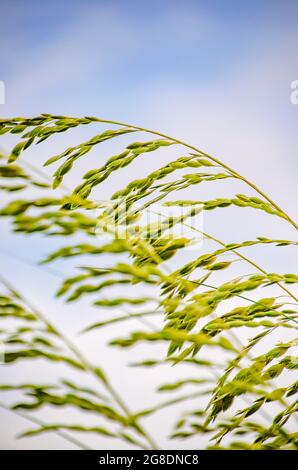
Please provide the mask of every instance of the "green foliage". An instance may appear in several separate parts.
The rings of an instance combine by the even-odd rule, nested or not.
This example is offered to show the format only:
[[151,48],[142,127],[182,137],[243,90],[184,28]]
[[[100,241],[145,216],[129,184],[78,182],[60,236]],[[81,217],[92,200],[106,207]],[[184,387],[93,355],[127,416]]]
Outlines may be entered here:
[[[0,298],[1,340],[8,346],[5,361],[9,364],[36,359],[65,365],[65,376],[52,384],[2,384],[0,391],[18,390],[27,399],[14,404],[13,410],[36,410],[48,405],[61,408],[68,406],[95,416],[100,425],[44,423],[22,435],[29,436],[47,432],[70,433],[91,433],[124,441],[130,446],[154,448],[156,444],[144,426],[143,419],[164,408],[188,401],[188,411],[178,417],[171,435],[172,439],[183,439],[208,434],[210,449],[294,449],[298,447],[298,433],[293,431],[297,409],[297,347],[297,298],[294,290],[298,280],[298,274],[268,272],[245,253],[252,247],[273,246],[275,250],[290,246],[296,248],[298,241],[260,236],[255,239],[227,243],[192,226],[192,219],[200,212],[232,207],[239,211],[246,207],[264,217],[275,216],[297,230],[297,223],[261,190],[226,164],[190,145],[161,133],[123,123],[90,117],[74,118],[44,114],[35,118],[0,119],[0,134],[17,134],[19,141],[10,154],[7,165],[1,157],[0,176],[0,190],[7,194],[0,211],[1,216],[11,221],[14,231],[26,234],[38,233],[47,236],[73,237],[64,246],[48,254],[43,263],[83,256],[83,263],[74,276],[64,279],[57,294],[72,302],[91,296],[91,301],[101,317],[103,309],[110,309],[111,316],[84,327],[84,334],[121,322],[142,322],[142,327],[110,342],[112,347],[135,348],[141,342],[149,343],[153,349],[155,342],[165,343],[168,351],[165,358],[134,362],[137,367],[180,367],[186,364],[193,366],[195,374],[190,378],[181,377],[175,382],[160,384],[158,393],[175,393],[191,386],[193,393],[178,396],[139,411],[130,410],[99,364],[92,365],[70,340],[52,324],[48,317],[31,306],[15,287],[2,280],[3,288]],[[113,125],[88,140],[47,159],[44,166],[61,165],[53,171],[52,187],[36,179],[23,162],[16,163],[21,154],[32,146],[76,127],[91,125]],[[111,179],[116,172],[149,154],[158,162],[160,150],[166,151],[173,145],[177,156],[170,162],[138,179],[132,179],[111,196],[109,207],[99,207],[91,197],[92,191]],[[85,173],[80,184],[61,196],[53,192],[71,172],[79,159],[108,140],[128,137],[130,133],[150,134],[150,140],[136,141],[120,148],[118,153]],[[188,207],[188,212],[178,216],[164,217],[160,225],[144,223],[140,217],[157,202],[169,207]],[[193,239],[176,235],[170,230],[181,225],[198,232],[204,242],[202,248],[191,251],[192,259],[185,263],[183,250],[193,244]],[[243,185],[253,195],[237,194],[231,197],[216,197],[216,185],[228,185],[231,180]],[[83,387],[72,381],[73,370],[92,376],[95,382],[94,387]],[[114,234],[111,228],[116,221],[125,223],[129,230],[125,237]],[[203,183],[213,188],[211,200],[202,200],[197,187]],[[189,189],[198,199],[170,199],[176,192]],[[161,326],[148,330],[147,318],[153,315],[161,319]],[[232,271],[237,260],[249,270],[236,278]],[[135,283],[151,292],[145,296],[138,293]],[[259,293],[274,285],[277,295]],[[113,287],[125,286],[127,294],[121,295]],[[97,233],[98,227],[105,230],[109,240]],[[84,243],[73,240],[78,234],[84,236]],[[237,301],[237,307],[230,307],[229,301]],[[15,192],[23,194],[22,198],[13,198]],[[119,310],[116,316],[111,315],[115,306]],[[279,338],[288,338],[276,343],[277,331]],[[86,255],[93,265],[86,265]],[[127,314],[125,308],[134,310]],[[32,196],[32,190],[39,192]]]

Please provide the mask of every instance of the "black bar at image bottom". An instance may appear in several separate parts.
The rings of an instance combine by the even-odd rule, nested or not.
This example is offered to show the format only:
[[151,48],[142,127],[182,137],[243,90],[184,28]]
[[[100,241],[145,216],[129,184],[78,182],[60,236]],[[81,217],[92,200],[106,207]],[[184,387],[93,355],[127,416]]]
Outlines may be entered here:
[[297,455],[294,451],[249,451],[191,450],[165,450],[151,451],[107,450],[92,451],[32,450],[17,450],[13,451],[7,450],[0,451],[1,466],[3,469],[5,465],[29,465],[30,470],[39,469],[42,464],[53,465],[60,465],[64,463],[71,467],[78,468],[83,465],[89,469],[105,467],[129,469],[142,468],[146,469],[149,466],[173,466],[201,469],[210,464],[229,465],[229,469],[238,468],[243,463],[248,464],[263,465],[275,463],[277,465],[285,465],[295,463]]

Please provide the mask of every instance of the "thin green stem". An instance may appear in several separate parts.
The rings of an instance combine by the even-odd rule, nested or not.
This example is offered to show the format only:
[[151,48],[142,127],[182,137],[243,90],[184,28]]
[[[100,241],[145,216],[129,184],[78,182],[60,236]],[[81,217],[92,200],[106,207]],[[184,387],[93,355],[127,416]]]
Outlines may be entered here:
[[[267,271],[262,268],[262,267],[252,260],[241,253],[237,250],[231,248],[227,249],[232,252],[254,267],[265,275],[268,275]],[[184,222],[182,222],[184,225],[200,233],[207,238],[216,242],[225,248],[227,248],[226,244],[220,240],[215,237],[192,226]],[[283,285],[278,282],[276,284],[298,303],[298,298],[288,289]]]
[[[269,274],[260,266],[255,262],[249,258],[247,257],[237,250],[230,248],[228,248],[226,244],[220,240],[213,236],[205,232],[200,230],[193,226],[194,225],[189,224],[183,220],[183,221],[180,222],[185,226],[199,233],[205,237],[221,245],[222,247],[227,248],[227,250],[232,252],[245,261],[254,267],[265,275]],[[281,283],[277,282],[276,284],[285,292],[291,297],[294,299],[296,303],[298,302],[298,298],[288,289],[283,285]],[[153,211],[151,211],[155,214],[162,216],[163,214]],[[290,319],[292,318],[288,317],[286,318]]]
[[[0,276],[0,282],[8,288],[15,296],[32,310],[49,329],[55,333],[68,348],[79,360],[84,367],[84,369],[94,376],[106,389],[111,395],[115,401],[129,419],[133,415],[121,397],[111,384],[103,377],[99,375],[93,365],[89,361],[75,345],[72,341],[54,326],[39,309],[32,305],[30,301],[26,298],[10,284],[7,280]],[[135,427],[146,440],[153,449],[158,448],[152,438],[143,428],[139,423],[135,422]]]
[[148,133],[162,137],[190,149],[191,150],[204,156],[228,171],[236,178],[241,180],[253,189],[266,200],[278,211],[283,214],[290,224],[298,231],[298,224],[278,205],[265,193],[253,183],[245,177],[237,172],[220,160],[206,153],[192,145],[163,133],[150,129],[118,121],[102,119],[98,118],[94,118],[95,121],[104,123],[111,124],[128,127],[135,129],[139,131]]
[[[0,408],[1,408],[14,414],[28,421],[41,427],[45,426],[45,423],[39,419],[35,417],[28,415],[17,410],[15,410],[5,405],[4,403],[0,402]],[[72,436],[68,433],[64,431],[57,430],[53,430],[52,433],[56,434],[61,438],[65,440],[66,440],[79,448],[83,450],[92,450],[87,445],[81,442]]]

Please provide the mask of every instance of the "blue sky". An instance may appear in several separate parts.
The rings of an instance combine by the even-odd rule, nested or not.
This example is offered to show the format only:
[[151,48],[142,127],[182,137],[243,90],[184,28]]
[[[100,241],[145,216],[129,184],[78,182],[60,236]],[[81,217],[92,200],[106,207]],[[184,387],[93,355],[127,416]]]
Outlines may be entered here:
[[[152,1],[53,0],[46,2],[14,0],[0,0],[0,42],[1,46],[0,77],[6,84],[6,104],[0,106],[0,116],[35,115],[43,112],[76,115],[94,115],[121,120],[157,129],[181,138],[218,157],[257,183],[294,216],[297,212],[298,187],[297,182],[297,138],[298,106],[290,103],[290,83],[298,78],[298,4],[297,0],[213,1],[166,0]],[[8,278],[22,284],[34,302],[41,307],[47,306],[56,320],[61,322],[70,335],[77,329],[87,306],[63,306],[52,299],[59,282],[46,273],[0,253],[0,262]],[[283,224],[276,226],[268,216],[265,226],[258,218],[251,226],[241,215],[230,227],[222,217],[218,226],[210,224],[219,238],[235,241],[235,228],[237,224],[237,239],[241,238],[243,231],[248,237],[273,235],[292,238],[294,234]],[[36,260],[45,255],[51,247],[48,240],[10,235],[3,223],[1,227],[1,249]],[[53,436],[17,442],[12,439],[16,432],[24,429],[24,424],[1,412],[0,417],[6,424],[0,432],[0,447],[24,448],[61,445]],[[39,165],[48,157],[73,144],[71,136],[62,134],[53,142],[43,144],[24,155]],[[138,389],[125,380],[122,385],[134,405],[160,377],[155,371],[153,376],[139,376]],[[123,372],[122,365],[127,362],[125,354],[112,353],[115,381]],[[278,261],[278,268],[293,271],[297,268],[296,257],[290,255]],[[10,149],[12,140],[5,135],[0,141],[0,148]],[[264,252],[259,250],[258,255],[270,270],[274,259],[264,257]],[[26,368],[11,376],[17,381],[26,380]],[[97,358],[97,343],[91,347],[86,340],[83,345]],[[162,424],[154,423],[164,433],[168,415]],[[143,163],[137,163],[136,174]]]
[[[33,1],[3,1],[0,7],[0,14],[5,19],[1,23],[0,40],[7,45],[1,52],[0,76],[7,83],[7,99],[14,103],[13,110],[22,108],[22,112],[38,112],[46,107],[56,112],[63,110],[77,113],[79,109],[87,112],[118,111],[116,103],[121,102],[121,115],[126,114],[125,107],[131,106],[137,108],[140,94],[152,90],[162,83],[181,88],[195,87],[202,90],[225,85],[239,68],[245,66],[253,51],[256,59],[265,47],[278,47],[292,35],[297,39],[296,29],[298,10],[297,2],[293,1],[195,1],[154,1],[150,2],[87,0],[41,2]],[[24,86],[28,92],[22,92]]]
[[252,162],[262,154],[264,165],[269,170],[268,189],[275,191],[273,182],[278,175],[279,160],[289,162],[284,171],[291,182],[290,187],[295,188],[293,171],[286,172],[296,161],[297,141],[296,137],[298,107],[290,103],[290,83],[298,77],[298,1],[189,1],[118,1],[88,0],[39,2],[35,1],[3,1],[0,6],[1,23],[0,42],[6,46],[1,48],[0,78],[6,84],[6,104],[0,108],[2,115],[32,115],[44,112],[79,115],[87,114],[119,119],[166,131],[188,139],[205,150],[219,155],[253,177],[259,179],[261,171],[254,172]]

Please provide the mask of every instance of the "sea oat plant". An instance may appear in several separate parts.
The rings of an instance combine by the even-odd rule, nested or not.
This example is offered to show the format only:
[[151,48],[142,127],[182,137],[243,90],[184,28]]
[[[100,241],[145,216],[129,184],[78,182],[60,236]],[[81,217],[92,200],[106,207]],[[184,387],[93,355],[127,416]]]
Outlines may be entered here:
[[[33,118],[12,118],[0,120],[0,134],[13,134],[18,140],[8,158],[2,156],[0,170],[2,198],[1,217],[10,221],[14,231],[28,236],[53,237],[63,241],[63,246],[49,253],[42,266],[69,259],[82,259],[72,277],[65,277],[57,294],[73,303],[89,297],[98,314],[98,321],[90,323],[86,314],[84,335],[101,333],[112,325],[129,323],[132,328],[110,342],[111,347],[138,349],[138,343],[148,343],[154,353],[155,343],[160,342],[167,346],[167,354],[156,359],[138,360],[134,351],[134,366],[144,368],[173,367],[182,371],[178,381],[160,384],[158,393],[174,394],[171,398],[150,406],[144,395],[144,409],[134,410],[128,406],[129,398],[121,395],[116,384],[112,384],[100,356],[94,363],[62,329],[53,324],[50,312],[37,310],[21,287],[8,282],[2,269],[0,307],[1,322],[0,339],[5,346],[5,367],[23,361],[43,360],[45,368],[59,362],[65,365],[65,375],[52,382],[3,383],[0,388],[6,392],[17,392],[24,397],[11,406],[11,412],[20,413],[34,423],[34,428],[23,433],[27,436],[54,431],[80,448],[86,448],[85,433],[98,434],[98,448],[102,448],[101,437],[120,440],[133,448],[159,448],[154,430],[147,426],[148,417],[169,406],[176,419],[171,435],[180,448],[187,444],[187,439],[205,437],[209,449],[298,449],[297,418],[297,331],[298,274],[268,271],[266,256],[258,262],[253,255],[259,247],[273,251],[297,249],[297,222],[261,189],[222,161],[185,142],[156,131],[125,123],[93,117],[78,118],[43,114]],[[96,128],[94,136],[34,165],[30,159],[30,150],[36,145],[82,127]],[[293,234],[292,239],[260,233],[254,238],[241,240],[238,217],[276,221],[286,230],[289,225]],[[93,417],[89,425],[62,420],[48,423],[36,417],[35,411],[50,405],[56,410],[70,407]],[[233,239],[225,240],[204,228],[211,215],[219,227],[223,222],[233,228]],[[96,156],[97,167],[79,176],[81,181],[70,188],[68,178],[83,161],[87,167],[91,153]],[[118,180],[117,191],[111,194],[107,205],[99,203],[101,188],[119,174],[126,176]],[[101,150],[111,140],[120,146],[117,154],[105,159]],[[141,219],[147,209],[154,213],[157,202],[161,212],[158,224]],[[73,379],[73,373],[93,376],[93,387],[85,387]],[[156,165],[140,177],[134,169],[137,161],[149,162]],[[50,185],[46,178],[41,165],[55,169]],[[185,377],[185,364],[192,367],[193,375]],[[204,216],[204,227],[196,226],[195,219]],[[114,233],[115,221],[126,233]],[[179,394],[184,387],[192,387],[192,393]],[[240,193],[230,194],[237,187],[242,188]],[[176,407],[185,403],[184,413]],[[163,164],[161,155],[169,155]],[[77,243],[78,234],[85,241]],[[195,238],[182,235],[192,232]]]

